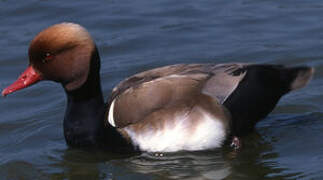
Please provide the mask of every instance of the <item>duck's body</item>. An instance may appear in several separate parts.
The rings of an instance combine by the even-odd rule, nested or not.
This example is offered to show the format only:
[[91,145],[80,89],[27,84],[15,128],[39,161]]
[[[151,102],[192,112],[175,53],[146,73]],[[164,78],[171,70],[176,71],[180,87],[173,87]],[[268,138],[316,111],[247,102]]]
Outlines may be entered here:
[[183,150],[202,150],[220,147],[229,136],[241,137],[251,131],[256,123],[270,113],[282,95],[292,90],[304,87],[313,74],[313,69],[308,67],[299,67],[291,68],[275,65],[259,65],[232,63],[228,64],[182,64],[167,66],[146,71],[127,78],[114,88],[106,105],[104,105],[99,76],[100,60],[98,52],[93,41],[85,29],[78,25],[69,23],[63,23],[51,27],[38,34],[31,44],[29,49],[30,61],[30,67],[18,79],[13,85],[5,89],[1,94],[5,95],[34,83],[42,79],[53,80],[62,83],[67,95],[68,102],[64,122],[64,130],[65,138],[68,144],[75,147],[94,146],[103,146],[120,149],[129,148],[136,150],[156,152],[171,152]]
[[[149,151],[159,151],[200,150],[220,147],[229,133],[230,119],[230,114],[221,104],[230,93],[230,89],[234,89],[237,84],[233,81],[226,81],[227,85],[226,91],[221,91],[220,87],[213,86],[212,83],[216,83],[218,77],[226,77],[240,66],[235,64],[229,65],[193,64],[187,65],[179,64],[150,70],[133,76],[120,83],[113,91],[109,103],[106,116],[109,124],[115,127],[124,134],[137,146],[142,150]],[[243,73],[236,76],[232,76],[231,80],[236,79],[242,79]]]

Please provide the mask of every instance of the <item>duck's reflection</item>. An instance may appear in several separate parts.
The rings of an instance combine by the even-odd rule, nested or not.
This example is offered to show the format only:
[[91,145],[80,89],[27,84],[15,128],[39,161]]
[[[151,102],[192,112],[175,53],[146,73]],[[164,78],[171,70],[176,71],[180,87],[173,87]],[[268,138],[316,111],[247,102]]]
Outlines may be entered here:
[[278,176],[284,169],[278,168],[275,164],[275,159],[279,155],[272,151],[272,147],[269,142],[266,142],[258,133],[254,133],[243,139],[243,146],[238,152],[229,147],[225,147],[217,150],[196,152],[160,153],[149,153],[122,155],[114,153],[109,153],[101,151],[65,150],[62,161],[58,164],[64,171],[54,176],[64,179],[133,179],[224,179],[228,180],[233,179],[273,179],[277,178],[284,179],[290,176]]

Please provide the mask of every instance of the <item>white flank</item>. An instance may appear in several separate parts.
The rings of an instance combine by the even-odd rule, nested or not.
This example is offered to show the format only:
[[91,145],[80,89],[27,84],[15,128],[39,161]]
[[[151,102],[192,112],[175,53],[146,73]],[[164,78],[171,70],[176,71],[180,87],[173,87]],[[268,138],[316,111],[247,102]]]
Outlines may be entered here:
[[114,114],[114,107],[115,99],[114,99],[111,104],[109,109],[108,120],[108,121],[110,124],[111,125],[114,127],[115,127]]
[[131,138],[134,144],[138,146],[142,151],[155,152],[172,152],[184,150],[190,151],[194,151],[210,149],[220,147],[225,139],[226,135],[226,131],[224,126],[221,121],[206,113],[203,113],[203,118],[198,125],[194,127],[190,127],[187,117],[183,116],[178,117],[174,120],[176,125],[166,125],[166,128],[155,131],[151,131],[145,132],[139,134],[135,134],[129,127],[125,128],[126,131]]

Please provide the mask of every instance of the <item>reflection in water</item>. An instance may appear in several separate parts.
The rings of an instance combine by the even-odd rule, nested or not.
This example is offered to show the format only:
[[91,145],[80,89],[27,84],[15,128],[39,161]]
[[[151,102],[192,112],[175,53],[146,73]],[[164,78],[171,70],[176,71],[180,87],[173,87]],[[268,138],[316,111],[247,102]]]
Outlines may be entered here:
[[[125,155],[127,154],[118,154],[112,153],[96,150],[87,150],[72,149],[68,149],[57,153],[62,155],[57,157],[61,157],[61,159],[51,159],[52,163],[53,161],[57,162],[51,165],[51,170],[56,169],[57,173],[49,172],[51,175],[51,179],[76,179],[74,180],[83,179],[104,179],[106,178],[111,179],[113,174],[113,167],[106,163],[108,161],[112,159],[117,160],[117,159],[126,158],[134,154]],[[118,169],[117,172],[121,172]]]
[[248,180],[255,179],[283,179],[283,177],[271,177],[271,175],[275,173],[281,172],[284,170],[279,168],[275,165],[274,159],[278,157],[277,153],[272,151],[272,146],[261,137],[258,133],[255,133],[243,139],[243,146],[241,150],[236,154],[235,158],[231,160],[232,174],[227,179],[244,179]]
[[134,172],[138,172],[143,174],[152,175],[159,177],[162,179],[249,179],[272,179],[290,177],[291,175],[278,176],[272,177],[272,175],[282,172],[284,169],[277,168],[275,164],[274,159],[278,157],[278,154],[272,151],[271,145],[263,140],[259,134],[255,133],[243,139],[244,145],[240,151],[235,151],[228,147],[212,151],[190,152],[169,153],[157,154],[144,153],[140,155],[120,160],[112,160],[108,162],[114,165],[114,166],[125,167]]
[[197,177],[209,178],[212,177],[217,177],[221,179],[229,175],[230,173],[230,169],[229,164],[221,157],[221,152],[213,151],[215,152],[210,151],[208,152],[186,152],[165,154],[164,153],[162,157],[147,153],[137,156],[126,159],[121,162],[119,161],[114,163],[121,163],[126,164],[128,168],[134,171],[139,172],[145,174],[152,174],[156,175],[160,177],[171,179],[180,179],[184,178],[187,179]]
[[126,167],[132,171],[138,172],[144,174],[152,174],[155,176],[166,179],[193,179],[198,177],[208,179],[222,179],[230,174],[230,167],[228,162],[224,158],[223,160],[222,152],[218,150],[213,151],[193,152],[188,152],[168,153],[158,154],[144,153],[140,155],[117,161],[110,161],[113,165],[118,166],[122,166]]
[[273,150],[273,142],[278,141],[274,139],[280,137],[277,134],[273,140],[270,136],[275,133],[267,131],[275,131],[275,126],[286,126],[290,128],[290,125],[294,126],[297,120],[299,125],[306,121],[308,124],[318,118],[314,113],[307,116],[289,116],[289,118],[280,119],[273,115],[263,123],[261,123],[259,129],[263,135],[261,135],[256,132],[244,138],[242,148],[236,151],[227,146],[223,148],[210,151],[192,152],[162,153],[118,154],[95,150],[62,149],[47,157],[51,164],[44,167],[41,165],[30,164],[25,162],[12,162],[6,165],[0,170],[0,174],[7,172],[9,179],[20,179],[14,172],[22,172],[18,174],[35,179],[66,179],[76,180],[81,179],[207,179],[245,180],[262,179],[288,179],[298,177],[302,177],[302,173],[294,172],[286,173],[287,169],[282,168],[278,161],[281,156]]
[[[292,179],[302,177],[307,174],[301,170],[297,172],[282,168],[281,161],[290,162],[281,157],[281,153],[277,153],[277,148],[272,147],[276,144],[285,149],[288,144],[292,147],[300,142],[285,143],[282,131],[290,133],[294,131],[298,131],[300,127],[309,130],[308,126],[312,127],[319,123],[322,113],[309,113],[306,115],[282,115],[278,116],[272,115],[259,125],[257,129],[261,132],[261,135],[256,132],[242,139],[243,143],[242,149],[235,151],[227,146],[212,151],[190,152],[164,153],[121,154],[109,153],[104,151],[94,150],[64,149],[67,147],[61,144],[60,149],[46,155],[46,161],[41,161],[34,164],[24,161],[14,161],[3,164],[0,168],[0,174],[6,176],[5,179],[20,179],[23,177],[27,179],[69,179],[73,180],[86,179],[220,179],[233,180],[237,179],[241,180],[266,179]],[[285,144],[279,144],[280,139]],[[301,132],[307,134],[306,130]],[[293,137],[298,137],[294,133]],[[297,149],[292,149],[297,153]],[[315,153],[313,157],[318,156]]]
[[0,179],[16,180],[27,179],[42,179],[43,175],[33,164],[23,161],[12,161],[1,166],[0,171],[0,175],[1,173]]

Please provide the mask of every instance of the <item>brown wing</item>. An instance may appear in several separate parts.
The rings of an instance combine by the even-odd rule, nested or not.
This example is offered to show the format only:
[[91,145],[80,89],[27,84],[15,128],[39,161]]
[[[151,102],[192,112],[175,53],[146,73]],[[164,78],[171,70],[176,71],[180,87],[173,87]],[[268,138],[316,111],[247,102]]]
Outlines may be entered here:
[[[111,103],[114,102],[113,114],[115,126],[117,127],[121,127],[138,122],[153,112],[177,103],[185,103],[190,107],[194,103],[193,99],[202,93],[203,93],[217,99],[217,101],[222,103],[233,91],[243,77],[245,73],[236,73],[244,66],[233,64],[214,65],[208,64],[192,64],[188,65],[180,64],[150,70],[134,75],[123,81],[119,85],[115,87],[109,100],[107,114],[109,110]],[[109,114],[105,115],[108,120]]]
[[231,94],[236,88],[241,80],[242,80],[246,73],[244,66],[246,66],[246,64],[241,64],[235,63],[237,64],[221,64],[214,66],[212,71],[213,75],[206,83],[202,89],[202,93],[203,93],[217,99],[220,104],[223,104],[224,102]]
[[116,127],[123,127],[129,124],[135,123],[145,118],[144,117],[157,110],[179,102],[179,101],[186,102],[190,102],[186,100],[192,98],[200,93],[202,86],[209,76],[209,74],[195,74],[191,75],[171,75],[164,77],[159,78],[149,81],[140,84],[134,87],[127,88],[122,94],[120,94],[114,98],[114,105],[113,116]]
[[135,87],[143,83],[151,81],[155,79],[168,76],[174,74],[182,74],[187,72],[188,71],[198,70],[201,71],[205,65],[197,64],[175,64],[177,65],[172,65],[153,69],[136,74],[120,82],[112,91],[112,93],[109,99],[108,104],[112,103],[110,101],[120,94],[121,94],[126,90],[131,87]]

